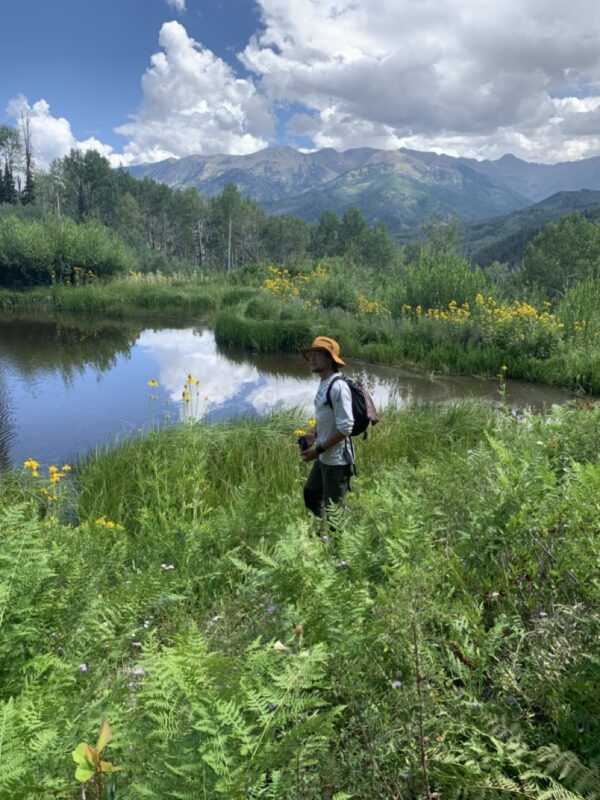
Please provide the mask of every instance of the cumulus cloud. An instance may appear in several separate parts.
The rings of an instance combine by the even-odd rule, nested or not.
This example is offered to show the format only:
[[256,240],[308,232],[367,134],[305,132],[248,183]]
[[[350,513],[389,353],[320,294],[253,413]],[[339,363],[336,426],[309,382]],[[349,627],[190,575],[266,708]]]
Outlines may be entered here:
[[[502,3],[484,0],[255,0],[261,14],[261,27],[237,56],[247,71],[242,78],[235,69],[191,37],[178,21],[166,22],[159,31],[159,46],[142,78],[142,100],[136,114],[115,130],[127,139],[122,155],[95,139],[77,140],[67,119],[53,116],[45,99],[29,105],[36,156],[41,165],[73,148],[95,147],[117,165],[197,154],[246,154],[264,148],[275,139],[275,115],[303,108],[286,122],[290,143],[297,137],[310,147],[343,149],[364,146],[392,149],[404,147],[495,159],[508,151],[529,160],[552,162],[600,154],[600,4],[585,0],[506,0]],[[180,13],[186,10],[185,0],[165,0]],[[11,103],[16,118],[21,97]]]
[[152,56],[150,66],[142,77],[143,102],[133,120],[115,129],[130,140],[124,151],[131,160],[138,162],[183,155],[224,153],[247,154],[266,147],[273,128],[273,119],[264,96],[258,92],[252,80],[238,78],[230,66],[189,36],[180,22],[172,21],[162,25],[159,37],[160,51]]
[[[310,136],[316,147],[331,146],[341,149],[352,146],[441,148],[459,154],[494,156],[508,146],[522,156],[546,161],[600,152],[598,114],[589,105],[600,84],[600,6],[585,0],[576,0],[566,5],[555,0],[508,0],[500,5],[489,0],[359,0],[353,3],[342,0],[258,0],[264,28],[253,37],[240,55],[245,67],[257,76],[258,85],[273,101],[303,103],[308,113],[291,118],[289,132]],[[558,96],[573,103],[555,102]],[[584,104],[577,111],[575,100]]]
[[9,101],[6,111],[9,117],[13,118],[18,125],[24,114],[29,115],[32,145],[36,163],[39,167],[46,169],[55,158],[61,158],[69,153],[70,149],[86,150],[95,149],[108,159],[115,167],[127,162],[127,156],[116,154],[111,146],[103,143],[94,137],[79,141],[72,132],[69,121],[63,117],[55,117],[51,114],[50,107],[46,100],[41,99],[30,105],[27,98],[21,94]]

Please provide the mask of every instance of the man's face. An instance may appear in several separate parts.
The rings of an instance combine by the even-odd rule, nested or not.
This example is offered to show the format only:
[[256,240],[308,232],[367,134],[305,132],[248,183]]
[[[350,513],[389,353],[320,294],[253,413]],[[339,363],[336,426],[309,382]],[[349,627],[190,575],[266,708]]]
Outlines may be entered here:
[[331,369],[331,357],[325,351],[319,350],[313,350],[308,352],[308,361],[312,372],[319,375],[326,373]]

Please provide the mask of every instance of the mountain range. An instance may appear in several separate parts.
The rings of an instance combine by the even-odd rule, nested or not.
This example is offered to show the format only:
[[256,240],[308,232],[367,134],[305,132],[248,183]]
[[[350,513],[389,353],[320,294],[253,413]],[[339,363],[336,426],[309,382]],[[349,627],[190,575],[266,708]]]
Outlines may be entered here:
[[391,151],[368,148],[358,148],[340,152],[329,148],[307,153],[287,147],[272,147],[252,154],[241,156],[219,155],[186,157],[130,167],[129,172],[136,178],[148,177],[175,187],[193,187],[207,196],[219,195],[227,183],[237,184],[241,194],[259,202],[269,214],[292,214],[314,223],[324,210],[332,210],[340,216],[347,207],[357,207],[369,224],[382,220],[390,229],[401,236],[435,213],[441,217],[456,216],[466,223],[507,215],[538,203],[559,192],[578,192],[582,190],[600,190],[600,157],[549,165],[526,162],[509,154],[492,161],[401,149]]

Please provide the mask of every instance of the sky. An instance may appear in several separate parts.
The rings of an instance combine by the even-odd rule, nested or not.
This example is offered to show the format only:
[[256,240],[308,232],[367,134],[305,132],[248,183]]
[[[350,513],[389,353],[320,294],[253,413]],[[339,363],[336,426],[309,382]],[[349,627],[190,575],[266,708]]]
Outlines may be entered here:
[[36,163],[42,169],[74,148],[98,150],[116,166],[201,154],[247,154],[273,145],[303,149],[371,147],[389,149],[402,147],[479,158],[498,158],[508,152],[529,161],[553,163],[600,155],[600,2],[594,0],[268,0],[4,0],[0,36],[0,124],[19,125],[23,114],[28,112]]

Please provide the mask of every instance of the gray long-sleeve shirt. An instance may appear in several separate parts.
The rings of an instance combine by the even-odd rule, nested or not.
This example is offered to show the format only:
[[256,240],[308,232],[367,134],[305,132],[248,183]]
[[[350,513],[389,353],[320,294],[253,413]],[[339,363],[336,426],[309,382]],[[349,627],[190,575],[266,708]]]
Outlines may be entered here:
[[[335,380],[330,393],[331,406],[326,404],[328,386],[340,373],[335,373],[325,379],[321,380],[315,397],[315,416],[317,431],[317,442],[321,444],[336,430],[346,437],[350,436],[354,423],[350,388],[344,380]],[[345,439],[329,448],[318,457],[323,464],[332,465],[345,465],[354,463],[352,444],[349,439]]]

